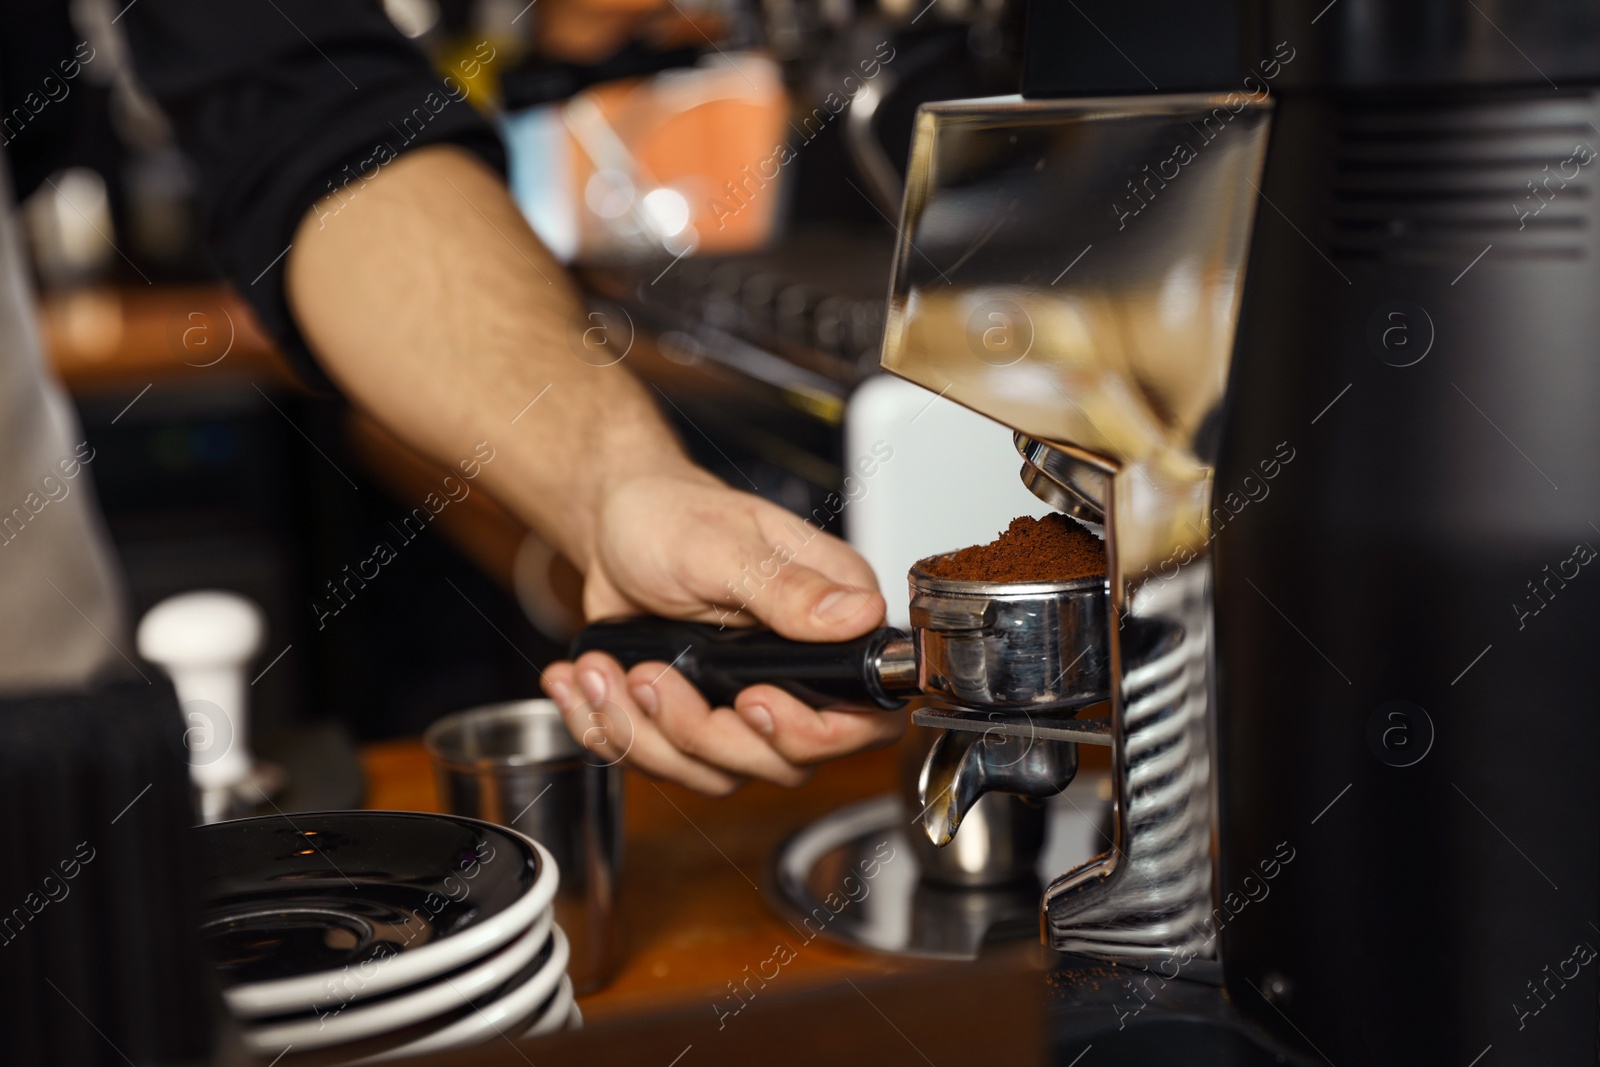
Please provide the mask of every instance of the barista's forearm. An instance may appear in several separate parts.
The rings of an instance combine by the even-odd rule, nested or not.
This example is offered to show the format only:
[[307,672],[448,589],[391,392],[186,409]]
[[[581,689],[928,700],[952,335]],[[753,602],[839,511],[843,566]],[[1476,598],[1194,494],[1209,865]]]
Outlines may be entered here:
[[579,566],[587,564],[595,510],[609,487],[629,475],[687,471],[689,464],[646,392],[622,365],[600,368],[580,360],[571,348],[585,323],[572,284],[525,223],[501,181],[472,155],[454,147],[435,147],[404,155],[359,189],[354,185],[309,213],[294,239],[287,270],[288,297],[302,331],[328,373],[351,399],[429,457],[453,467],[485,439],[497,452],[480,476],[489,491],[542,533]]

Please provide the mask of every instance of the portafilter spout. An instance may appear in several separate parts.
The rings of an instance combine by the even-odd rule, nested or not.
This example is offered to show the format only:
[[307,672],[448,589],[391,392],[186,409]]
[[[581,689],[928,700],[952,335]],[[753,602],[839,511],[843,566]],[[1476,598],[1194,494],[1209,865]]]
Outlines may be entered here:
[[988,792],[1003,792],[1044,801],[1061,793],[1074,779],[1078,765],[1078,754],[1075,742],[1042,739],[995,731],[943,730],[924,761],[918,783],[923,829],[931,842],[941,848],[951,841],[967,813]]

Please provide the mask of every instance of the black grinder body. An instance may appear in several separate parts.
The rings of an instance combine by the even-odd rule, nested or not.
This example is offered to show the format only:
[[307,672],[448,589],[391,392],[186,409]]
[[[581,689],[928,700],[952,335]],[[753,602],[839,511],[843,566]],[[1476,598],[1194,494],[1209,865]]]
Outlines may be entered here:
[[1244,1013],[1319,1057],[1340,1064],[1470,1063],[1492,1045],[1490,1063],[1595,1063],[1600,936],[1600,648],[1600,264],[1600,12],[1574,4],[1453,2],[1328,4],[1033,4],[1029,14],[1026,96],[1087,96],[1194,90],[1273,94],[1276,109],[1246,281],[1212,502],[1244,498],[1261,462],[1292,454],[1266,496],[1214,514],[1220,837],[1217,915],[1229,999]]

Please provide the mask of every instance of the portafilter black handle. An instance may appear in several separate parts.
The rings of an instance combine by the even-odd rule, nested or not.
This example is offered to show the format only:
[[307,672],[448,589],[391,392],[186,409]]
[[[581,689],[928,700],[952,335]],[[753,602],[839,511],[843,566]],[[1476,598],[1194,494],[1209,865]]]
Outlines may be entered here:
[[875,705],[892,711],[905,705],[905,698],[918,693],[914,650],[908,635],[894,628],[882,628],[849,642],[795,642],[763,629],[738,629],[652,617],[640,617],[592,623],[577,636],[570,651],[573,659],[588,651],[602,651],[616,658],[626,670],[639,663],[653,661],[672,665],[715,706],[731,705],[738,692],[753,684],[772,684],[815,706],[844,702]]

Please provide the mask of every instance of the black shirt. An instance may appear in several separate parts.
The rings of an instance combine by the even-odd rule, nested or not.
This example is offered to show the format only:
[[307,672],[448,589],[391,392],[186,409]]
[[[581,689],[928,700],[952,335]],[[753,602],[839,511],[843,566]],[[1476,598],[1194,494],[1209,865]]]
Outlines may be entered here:
[[[376,167],[411,148],[440,143],[459,143],[503,171],[505,151],[491,125],[465,100],[462,83],[442,79],[419,49],[399,33],[375,4],[356,0],[114,0],[138,79],[165,111],[197,175],[206,243],[219,269],[253,306],[262,324],[314,380],[322,380],[289,313],[283,286],[285,255],[297,226],[317,200]],[[79,94],[72,91],[94,51],[69,21],[67,0],[0,0],[0,143],[6,147],[20,198],[56,168],[69,143]]]

